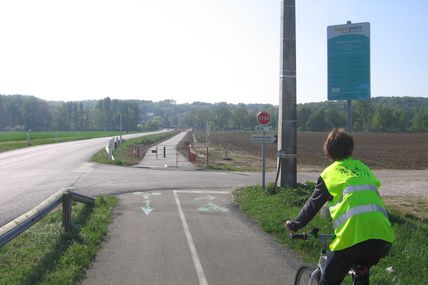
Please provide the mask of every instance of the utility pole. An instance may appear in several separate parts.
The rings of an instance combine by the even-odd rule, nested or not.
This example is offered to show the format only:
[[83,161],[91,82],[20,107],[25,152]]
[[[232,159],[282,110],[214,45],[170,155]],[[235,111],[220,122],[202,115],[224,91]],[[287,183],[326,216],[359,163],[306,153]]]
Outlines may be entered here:
[[297,182],[297,119],[296,90],[296,49],[295,14],[295,0],[282,0],[281,5],[281,40],[280,63],[280,90],[279,107],[278,130],[278,155],[279,186],[295,186]]

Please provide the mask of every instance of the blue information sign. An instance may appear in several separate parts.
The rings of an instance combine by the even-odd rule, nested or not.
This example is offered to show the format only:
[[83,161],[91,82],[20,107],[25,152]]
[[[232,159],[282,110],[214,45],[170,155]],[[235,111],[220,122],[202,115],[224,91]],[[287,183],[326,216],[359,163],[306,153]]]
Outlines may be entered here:
[[355,100],[370,99],[370,23],[356,23],[352,24],[329,26],[327,27],[328,47],[328,100]]

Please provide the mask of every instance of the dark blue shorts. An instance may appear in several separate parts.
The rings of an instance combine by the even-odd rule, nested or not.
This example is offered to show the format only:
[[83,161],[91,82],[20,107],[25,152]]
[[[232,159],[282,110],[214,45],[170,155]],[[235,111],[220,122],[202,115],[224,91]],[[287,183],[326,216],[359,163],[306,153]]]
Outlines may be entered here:
[[[360,265],[367,266],[370,270],[370,267],[378,263],[378,261],[388,253],[392,244],[383,240],[372,239],[357,244],[351,247],[341,250],[329,252],[324,273],[321,277],[321,281],[320,284],[325,285],[339,285],[352,267],[356,265]],[[365,285],[369,284],[369,273],[367,270],[366,274],[361,275],[355,284]]]

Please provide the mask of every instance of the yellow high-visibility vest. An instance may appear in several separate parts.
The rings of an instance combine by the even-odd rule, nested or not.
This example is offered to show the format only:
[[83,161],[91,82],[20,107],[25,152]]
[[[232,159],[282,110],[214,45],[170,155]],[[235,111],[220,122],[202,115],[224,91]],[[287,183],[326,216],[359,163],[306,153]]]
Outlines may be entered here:
[[334,231],[336,237],[330,245],[330,250],[341,250],[370,239],[381,239],[392,243],[395,239],[395,237],[382,200],[378,192],[378,188],[381,184],[368,167],[360,161],[349,158],[340,161],[336,161],[326,168],[321,174],[329,193],[334,197],[328,204],[333,223]]

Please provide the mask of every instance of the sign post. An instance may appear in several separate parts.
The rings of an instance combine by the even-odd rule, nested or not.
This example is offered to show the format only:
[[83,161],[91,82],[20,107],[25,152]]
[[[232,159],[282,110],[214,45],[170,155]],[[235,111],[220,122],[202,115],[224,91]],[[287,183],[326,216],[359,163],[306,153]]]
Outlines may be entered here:
[[349,21],[344,25],[327,26],[328,50],[328,100],[347,100],[347,107],[348,113],[347,128],[349,132],[352,132],[352,104],[351,100],[365,100],[370,99],[370,23],[352,23]]
[[264,111],[257,113],[257,120],[259,124],[259,129],[263,130],[262,131],[262,135],[260,136],[252,136],[250,140],[254,143],[260,143],[261,145],[262,159],[262,189],[265,189],[265,172],[266,167],[265,166],[266,162],[265,156],[266,158],[265,149],[265,143],[269,143],[271,140],[273,144],[273,141],[274,137],[272,136],[265,136],[266,129],[271,129],[271,128],[267,126],[270,122],[271,121],[271,117],[269,113],[265,111]]

